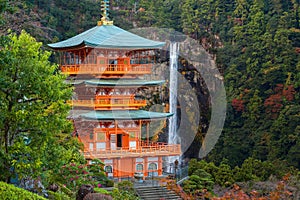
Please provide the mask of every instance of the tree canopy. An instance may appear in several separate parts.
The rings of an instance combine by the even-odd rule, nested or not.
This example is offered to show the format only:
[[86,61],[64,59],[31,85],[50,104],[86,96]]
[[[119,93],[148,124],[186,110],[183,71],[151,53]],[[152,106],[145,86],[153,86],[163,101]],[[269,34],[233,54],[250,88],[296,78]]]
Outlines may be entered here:
[[[48,169],[48,167],[54,167],[50,161],[56,158],[62,159],[62,154],[54,154],[54,157],[49,155],[59,149],[65,153],[68,148],[66,143],[71,140],[66,137],[70,135],[72,128],[71,123],[66,119],[70,108],[65,101],[70,98],[72,93],[72,89],[64,83],[65,77],[57,72],[57,65],[51,64],[48,60],[51,53],[41,50],[42,43],[36,42],[34,38],[24,31],[19,36],[15,34],[11,33],[7,36],[1,36],[0,69],[0,106],[1,110],[0,117],[0,163],[1,172],[0,179],[7,181],[16,174],[21,178],[31,175],[32,176],[41,175],[42,170]],[[65,148],[54,148],[59,146],[59,143],[65,143]],[[65,155],[69,159],[75,155]]]

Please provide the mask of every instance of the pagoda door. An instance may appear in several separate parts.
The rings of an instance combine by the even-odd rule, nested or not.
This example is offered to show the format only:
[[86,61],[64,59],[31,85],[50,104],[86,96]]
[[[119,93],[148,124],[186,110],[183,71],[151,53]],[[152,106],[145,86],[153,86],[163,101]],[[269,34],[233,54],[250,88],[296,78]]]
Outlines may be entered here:
[[122,133],[118,133],[117,136],[117,147],[120,148],[125,149],[129,149],[129,134],[125,132],[120,132]]
[[129,134],[124,132],[122,135],[122,140],[123,138],[122,143],[122,147],[126,149],[129,149]]

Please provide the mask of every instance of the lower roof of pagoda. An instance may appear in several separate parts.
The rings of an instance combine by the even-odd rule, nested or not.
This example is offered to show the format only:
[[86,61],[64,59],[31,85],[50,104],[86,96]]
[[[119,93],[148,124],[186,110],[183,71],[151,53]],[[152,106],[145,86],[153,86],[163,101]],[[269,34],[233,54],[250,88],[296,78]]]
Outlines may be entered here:
[[112,110],[108,111],[93,111],[79,115],[82,117],[86,119],[97,120],[146,120],[159,119],[163,119],[169,117],[170,117],[174,114],[170,113],[154,112],[153,112],[142,110]]
[[133,79],[92,79],[90,80],[66,80],[66,83],[74,85],[82,84],[83,83],[90,86],[108,86],[106,87],[113,86],[133,86],[137,87],[150,86],[154,86],[161,85],[166,81],[162,80],[151,80]]

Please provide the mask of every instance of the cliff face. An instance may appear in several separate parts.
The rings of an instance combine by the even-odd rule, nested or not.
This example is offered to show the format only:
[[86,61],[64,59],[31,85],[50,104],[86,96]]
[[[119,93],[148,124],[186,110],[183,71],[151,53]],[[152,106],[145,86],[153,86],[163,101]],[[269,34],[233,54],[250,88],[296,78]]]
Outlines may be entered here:
[[[211,127],[222,129],[225,118],[225,112],[226,104],[225,91],[223,83],[223,78],[216,66],[213,58],[197,41],[183,35],[183,34],[164,29],[152,29],[148,31],[138,29],[140,33],[144,31],[143,35],[152,39],[157,38],[162,41],[167,41],[166,46],[160,52],[160,62],[154,69],[152,79],[164,79],[166,82],[159,97],[159,101],[157,101],[155,95],[151,101],[154,104],[160,102],[160,104],[169,104],[170,86],[170,38],[174,40],[174,35],[177,35],[177,42],[179,46],[179,50],[178,71],[177,75],[178,79],[177,98],[177,115],[178,119],[177,124],[177,132],[183,153],[183,158],[195,158],[199,157],[200,147],[202,153],[206,156],[216,142],[221,133],[221,130],[216,131]],[[167,141],[167,128],[164,135],[160,135],[160,140]],[[216,116],[216,112],[212,113],[211,110],[218,110],[220,116]],[[220,100],[219,94],[223,94],[223,99]],[[220,109],[219,103],[225,108]],[[212,117],[217,120],[211,120]],[[216,124],[220,122],[220,126]],[[214,138],[210,137],[214,134]]]

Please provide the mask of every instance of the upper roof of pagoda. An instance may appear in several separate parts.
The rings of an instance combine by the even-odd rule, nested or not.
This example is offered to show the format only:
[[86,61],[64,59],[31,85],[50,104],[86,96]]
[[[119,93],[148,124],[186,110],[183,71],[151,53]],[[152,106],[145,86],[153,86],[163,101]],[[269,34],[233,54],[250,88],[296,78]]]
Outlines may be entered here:
[[64,50],[80,48],[85,47],[98,48],[121,49],[154,49],[159,48],[165,45],[165,43],[151,40],[142,37],[132,33],[124,30],[116,26],[112,25],[101,25],[92,28],[80,34],[66,40],[56,43],[48,44],[49,47],[56,50]]

